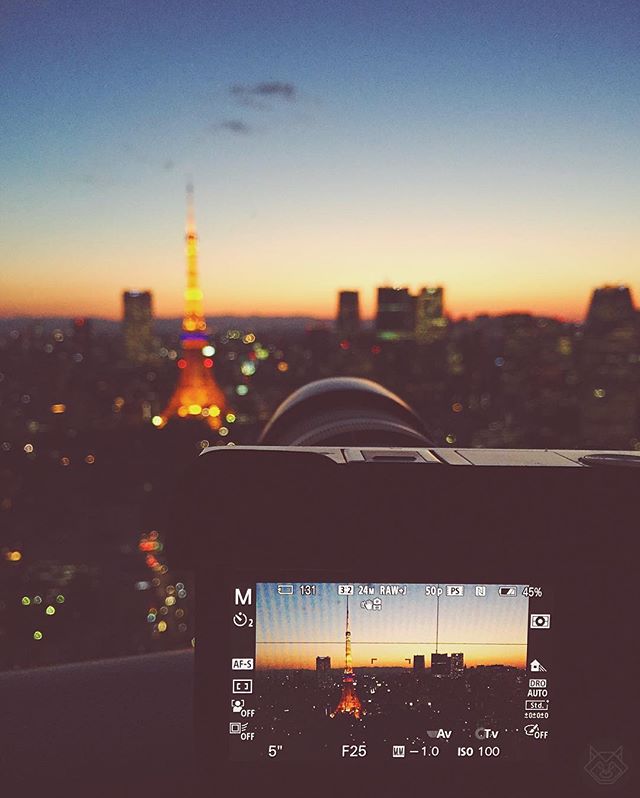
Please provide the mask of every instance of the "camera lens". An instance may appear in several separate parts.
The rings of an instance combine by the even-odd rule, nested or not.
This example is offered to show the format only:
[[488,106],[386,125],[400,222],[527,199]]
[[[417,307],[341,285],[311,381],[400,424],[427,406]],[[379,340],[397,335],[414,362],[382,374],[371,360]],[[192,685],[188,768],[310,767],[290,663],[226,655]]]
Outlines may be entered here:
[[261,434],[260,441],[261,445],[280,446],[402,446],[421,447],[434,445],[421,419],[403,400],[377,383],[365,379],[340,377],[324,379],[310,383],[295,391],[279,406]]

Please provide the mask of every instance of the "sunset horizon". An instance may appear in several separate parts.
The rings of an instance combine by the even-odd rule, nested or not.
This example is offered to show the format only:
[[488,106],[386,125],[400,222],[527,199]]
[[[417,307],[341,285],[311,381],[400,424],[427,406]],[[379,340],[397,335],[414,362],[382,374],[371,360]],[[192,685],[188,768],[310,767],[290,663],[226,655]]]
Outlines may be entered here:
[[[607,286],[625,285],[629,287],[634,298],[640,294],[640,285],[604,280],[585,289],[584,295],[569,304],[559,296],[549,300],[538,298],[531,301],[509,302],[488,304],[476,303],[470,300],[459,303],[451,300],[445,284],[428,281],[410,284],[399,282],[388,284],[394,287],[409,287],[414,293],[424,286],[443,285],[446,316],[454,321],[486,315],[497,316],[521,314],[552,318],[569,323],[580,323],[585,319],[593,290]],[[182,294],[179,290],[177,297],[161,303],[153,286],[130,284],[117,291],[115,301],[110,298],[108,303],[96,307],[95,301],[75,302],[68,300],[60,305],[51,305],[38,302],[11,304],[0,305],[0,318],[7,319],[24,317],[34,319],[52,317],[85,317],[117,322],[122,320],[122,293],[127,290],[151,291],[155,310],[154,317],[157,321],[179,319],[184,313]],[[351,285],[337,286],[333,296],[321,305],[303,305],[300,301],[282,305],[257,307],[244,305],[218,307],[207,304],[207,295],[205,290],[204,309],[206,318],[230,317],[285,318],[312,318],[322,321],[333,321],[336,316],[338,292],[342,290],[357,290],[360,295],[361,319],[366,322],[374,322],[376,313],[376,291],[378,286],[362,288]]]
[[[477,8],[411,0],[401,10],[385,2],[369,8],[329,1],[322,8],[304,1],[293,14],[255,13],[247,5],[190,0],[187,26],[182,8],[154,7],[151,32],[146,4],[88,2],[79,13],[72,4],[21,3],[10,0],[1,34],[5,107],[0,208],[0,315],[55,315],[121,318],[121,291],[138,286],[152,291],[156,317],[179,317],[183,310],[185,187],[193,181],[200,252],[200,278],[207,315],[334,317],[339,289],[361,291],[361,317],[373,318],[377,285],[445,286],[445,309],[451,318],[523,312],[574,321],[583,320],[593,288],[621,283],[640,296],[638,209],[638,75],[634,68],[636,11],[625,5],[607,10],[563,3],[547,16],[531,8]],[[24,60],[24,30],[38,43],[38,58]]]
[[[344,670],[344,651],[340,652],[340,648],[344,649],[344,641],[318,650],[318,654],[298,655],[297,659],[293,656],[288,660],[280,654],[271,665],[269,655],[264,652],[265,645],[258,644],[256,654],[256,671],[289,670],[316,670],[315,656],[329,656],[331,660],[331,670]],[[364,647],[353,643],[352,649],[353,657],[353,669],[358,670],[376,668],[397,668],[413,670],[413,655],[424,655],[429,663],[431,653],[435,653],[435,646],[418,648],[399,652],[395,655],[386,654],[383,662],[380,650],[370,648],[366,655],[361,652]],[[471,645],[463,643],[454,643],[439,653],[463,653],[465,665],[469,667],[500,665],[525,669],[527,643],[519,644],[519,648],[524,648],[523,652],[515,650],[498,656],[489,649],[468,654],[470,650],[485,648],[480,645]],[[371,664],[371,655],[374,651],[378,655],[376,664]],[[426,671],[431,668],[427,664]]]
[[[432,653],[463,653],[465,664],[501,664],[524,667],[526,663],[529,602],[521,586],[517,586],[516,595],[506,598],[500,596],[496,586],[485,588],[486,595],[478,598],[470,589],[462,596],[436,598],[426,592],[424,583],[404,585],[404,592],[381,599],[380,612],[366,611],[358,600],[352,600],[349,626],[353,669],[370,667],[374,662],[381,667],[402,667],[416,655],[423,655],[429,663]],[[293,583],[294,594],[279,594],[276,584],[258,583],[256,587],[256,666],[257,670],[313,669],[317,657],[330,657],[333,668],[345,666],[345,638],[340,639],[340,631],[344,634],[347,606],[346,598],[337,594],[337,586],[331,583],[316,584],[314,595],[300,595],[299,585]]]

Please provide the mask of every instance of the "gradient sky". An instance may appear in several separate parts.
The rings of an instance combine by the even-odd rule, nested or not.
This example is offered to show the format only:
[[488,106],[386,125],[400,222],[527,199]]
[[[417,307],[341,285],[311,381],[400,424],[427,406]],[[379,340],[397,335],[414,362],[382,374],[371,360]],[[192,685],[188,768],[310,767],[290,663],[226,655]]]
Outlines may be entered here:
[[[296,583],[294,595],[279,595],[275,583],[259,583],[256,587],[256,665],[258,669],[281,668],[315,668],[316,656],[330,656],[333,668],[344,668],[346,597],[338,595],[336,584],[317,584],[317,596],[302,596]],[[441,596],[439,602],[439,651],[444,653],[463,652],[468,665],[508,663],[525,668],[528,630],[528,599],[521,595],[523,586],[519,586],[516,597],[499,597],[497,586],[487,586],[487,596],[476,598],[474,586],[467,586],[462,597]],[[415,654],[424,654],[428,665],[435,649],[437,598],[425,595],[425,585],[408,584],[406,596],[384,596],[381,611],[365,610],[361,605],[363,598],[356,595],[350,598],[353,667],[370,667],[372,658],[377,658],[376,666],[410,667]],[[380,593],[376,584],[376,597]]]
[[[152,288],[157,315],[180,315],[184,275],[182,238],[187,174],[194,176],[206,312],[334,315],[337,289],[360,288],[365,312],[372,313],[375,285],[445,284],[447,307],[453,315],[525,309],[576,318],[582,317],[593,286],[625,282],[640,296],[640,5],[636,0],[529,2],[282,0],[215,2],[211,0],[3,0],[0,18],[0,314],[119,315],[122,288]],[[250,89],[265,81],[292,85],[292,90],[263,95]]]

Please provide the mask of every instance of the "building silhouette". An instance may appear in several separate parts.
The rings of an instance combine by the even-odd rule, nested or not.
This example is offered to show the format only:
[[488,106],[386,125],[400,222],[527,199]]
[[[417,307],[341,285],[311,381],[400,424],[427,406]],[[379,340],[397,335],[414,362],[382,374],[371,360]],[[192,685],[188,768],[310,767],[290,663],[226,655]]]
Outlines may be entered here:
[[415,298],[410,295],[409,288],[379,287],[377,291],[377,310],[375,324],[376,336],[382,340],[401,340],[412,338],[414,334],[415,318]]
[[157,419],[156,426],[163,428],[172,417],[204,419],[214,431],[221,427],[226,404],[225,396],[213,377],[213,347],[209,353],[209,342],[203,308],[203,293],[199,285],[197,238],[194,214],[193,197],[193,188],[189,185],[187,193],[186,260],[187,264],[187,284],[185,292],[185,312],[182,325],[181,344],[181,355],[177,362],[179,371],[177,384],[165,409]]
[[418,295],[412,295],[408,288],[387,287],[378,287],[375,326],[377,337],[382,340],[394,341],[413,340],[421,344],[433,343],[444,339],[447,331],[448,321],[444,313],[444,290],[442,286],[423,287]]
[[435,652],[431,654],[431,675],[439,677],[447,677],[451,676],[451,658],[448,654]]
[[425,655],[414,655],[413,660],[413,671],[425,671]]
[[630,289],[626,286],[621,285],[617,286],[604,286],[593,290],[586,318],[586,325],[592,327],[598,325],[615,325],[625,322],[631,321],[636,317],[636,313]]
[[318,656],[316,659],[316,674],[318,687],[326,688],[330,686],[332,682],[331,669],[331,658],[328,656]]
[[125,358],[132,364],[139,364],[147,362],[155,356],[153,329],[152,295],[150,291],[129,290],[123,292],[123,312],[122,329],[124,341]]
[[452,677],[457,678],[461,678],[464,674],[464,654],[460,652],[461,653],[451,653],[451,673]]
[[360,330],[360,322],[359,291],[339,291],[338,298],[338,310],[336,324],[337,331],[340,336],[348,338],[358,334]]
[[630,289],[625,286],[604,286],[593,291],[579,351],[579,371],[581,382],[580,411],[583,445],[596,448],[614,448],[632,449],[637,442],[640,414],[640,326]]
[[417,342],[423,344],[432,343],[442,339],[446,333],[447,320],[444,314],[444,290],[442,286],[436,287],[423,287],[415,299],[415,337]]

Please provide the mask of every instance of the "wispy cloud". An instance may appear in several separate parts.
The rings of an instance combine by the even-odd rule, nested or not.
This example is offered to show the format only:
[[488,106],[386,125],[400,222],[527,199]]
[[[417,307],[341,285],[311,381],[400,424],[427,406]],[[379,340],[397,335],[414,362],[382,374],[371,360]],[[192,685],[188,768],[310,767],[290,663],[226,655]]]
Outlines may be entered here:
[[241,84],[235,84],[230,87],[230,94],[241,104],[260,109],[267,109],[271,107],[267,101],[271,100],[293,102],[298,99],[298,91],[295,85],[289,82],[275,81],[268,81],[251,85]]
[[214,132],[222,130],[239,135],[248,135],[253,132],[253,128],[248,124],[242,120],[236,119],[227,119],[211,126],[211,130]]

